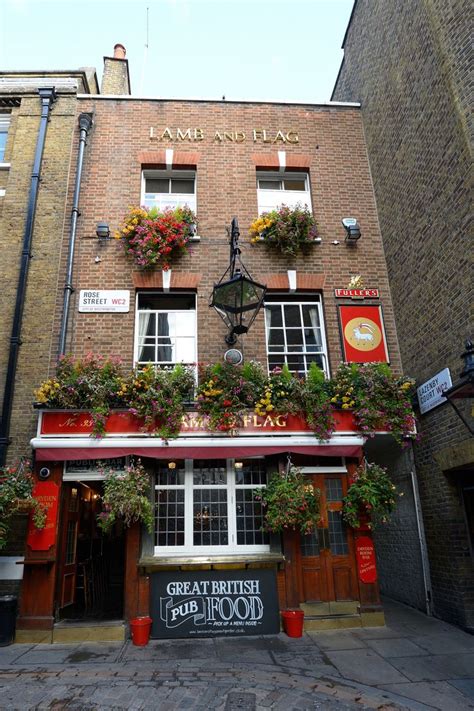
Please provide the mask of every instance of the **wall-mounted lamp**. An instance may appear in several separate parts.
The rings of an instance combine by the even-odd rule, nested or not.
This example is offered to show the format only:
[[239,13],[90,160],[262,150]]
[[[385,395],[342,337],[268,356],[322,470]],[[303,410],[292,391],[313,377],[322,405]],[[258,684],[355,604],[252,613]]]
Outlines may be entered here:
[[98,239],[100,243],[102,243],[110,239],[110,231],[108,223],[104,222],[97,223],[96,234]]
[[235,469],[240,470],[243,468],[243,462],[239,461],[236,461],[234,465],[235,467]]
[[342,219],[342,223],[346,232],[346,237],[345,241],[349,244],[355,244],[359,239],[361,235],[360,226],[355,218],[350,217]]
[[474,428],[472,424],[473,411],[471,409],[471,422],[463,415],[458,406],[461,406],[462,401],[470,400],[474,400],[474,347],[471,340],[467,340],[465,344],[465,352],[460,356],[464,362],[464,367],[460,375],[461,381],[442,393],[446,398],[457,414],[471,433],[474,434]]

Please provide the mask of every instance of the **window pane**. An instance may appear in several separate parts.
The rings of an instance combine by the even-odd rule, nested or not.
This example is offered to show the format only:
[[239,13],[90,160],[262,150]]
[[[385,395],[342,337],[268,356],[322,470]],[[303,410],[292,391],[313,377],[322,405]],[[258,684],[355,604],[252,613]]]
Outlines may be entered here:
[[195,356],[195,343],[194,338],[177,338],[176,341],[175,358],[176,362],[187,363],[194,363],[196,359]]
[[263,524],[263,513],[261,503],[255,500],[252,489],[236,489],[236,512],[237,534],[237,545],[260,545],[268,544],[269,536],[262,530]]
[[271,329],[268,334],[268,339],[269,350],[274,351],[282,351],[284,348],[284,334],[283,329]]
[[265,180],[259,179],[258,184],[259,189],[268,190],[281,190],[282,185],[280,180]]
[[184,463],[182,460],[173,462],[176,466],[173,468],[169,468],[168,463],[166,465],[160,466],[157,475],[157,485],[184,485],[185,481],[185,474]]
[[228,545],[227,494],[227,489],[220,490],[212,489],[195,489],[193,493],[193,541],[195,546],[220,545]]
[[325,479],[326,498],[328,502],[342,501],[342,481],[339,477],[334,479]]
[[169,184],[170,183],[169,179],[154,178],[152,179],[146,179],[145,184],[145,189],[147,193],[170,193]]
[[302,305],[303,318],[303,322],[305,327],[311,327],[315,328],[320,326],[319,314],[317,306],[309,305]]
[[296,351],[300,352],[303,351],[303,334],[301,330],[293,329],[289,329],[286,331],[286,335],[288,347],[288,351]]
[[284,189],[289,190],[306,191],[306,184],[304,179],[284,179]]
[[139,346],[138,361],[141,362],[155,362],[155,358],[156,354],[154,346],[145,345],[140,347]]
[[184,488],[177,490],[168,490],[158,489],[156,492],[156,519],[157,541],[158,546],[184,546],[184,532],[185,528],[184,509]]
[[348,548],[346,532],[342,519],[341,512],[332,511],[328,511],[329,537],[331,553],[335,555],[348,555]]
[[0,162],[3,162],[4,158],[5,151],[7,139],[7,132],[0,132]]
[[174,314],[174,334],[181,336],[194,336],[195,324],[195,311],[190,311],[188,312],[178,312]]
[[190,194],[194,194],[194,180],[192,179],[184,180],[186,179],[171,179],[171,193]]
[[227,486],[227,475],[226,460],[218,460],[212,465],[206,462],[196,460],[194,463],[193,474],[193,481],[194,485],[212,485]]
[[138,306],[139,310],[154,310],[169,311],[190,310],[194,310],[195,306],[195,294],[180,294],[166,295],[159,293],[154,293],[140,292],[138,295]]
[[285,323],[286,327],[301,327],[301,318],[300,309],[298,305],[284,305]]
[[309,534],[305,535],[301,535],[300,540],[301,555],[304,557],[319,556],[320,554],[319,532],[316,530]]
[[170,336],[170,322],[174,322],[174,314],[160,313],[156,316],[158,316],[158,336]]
[[266,323],[268,328],[273,327],[280,327],[283,325],[282,316],[281,305],[266,305],[265,308]]
[[157,356],[157,362],[165,362],[170,363],[175,362],[173,345],[158,345]]

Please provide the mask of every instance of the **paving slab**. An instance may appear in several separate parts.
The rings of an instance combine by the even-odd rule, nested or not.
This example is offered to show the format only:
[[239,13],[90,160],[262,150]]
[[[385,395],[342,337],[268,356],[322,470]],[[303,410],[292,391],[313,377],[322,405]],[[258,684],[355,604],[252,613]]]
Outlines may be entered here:
[[451,679],[449,683],[467,696],[474,700],[474,678],[469,678],[471,679],[466,679],[452,680]]
[[438,654],[441,652],[447,654],[461,652],[470,652],[474,653],[474,636],[471,636],[459,630],[455,630],[451,629],[444,633],[439,633],[430,635],[414,636],[410,637],[411,641],[432,654]]
[[368,639],[366,640],[368,647],[369,647],[385,658],[396,657],[423,656],[429,654],[426,650],[414,643],[410,639],[402,638],[388,638],[386,639]]
[[401,673],[393,666],[372,650],[366,649],[362,649],[355,652],[351,650],[331,651],[326,652],[328,658],[337,668],[341,675],[347,679],[352,679],[361,683],[371,685],[407,682],[407,677]]
[[394,658],[390,659],[390,663],[410,680],[415,682],[422,681],[433,681],[454,679],[471,678],[474,676],[474,654],[454,654],[450,655],[431,655],[419,657]]
[[383,685],[378,688],[380,688],[419,702],[426,704],[430,707],[442,711],[467,711],[474,708],[474,703],[467,698],[464,694],[459,693],[446,682],[424,682],[405,684],[393,684]]
[[314,633],[309,633],[318,647],[323,650],[346,650],[363,648],[367,646],[366,642],[351,632],[338,630],[336,631],[325,631]]

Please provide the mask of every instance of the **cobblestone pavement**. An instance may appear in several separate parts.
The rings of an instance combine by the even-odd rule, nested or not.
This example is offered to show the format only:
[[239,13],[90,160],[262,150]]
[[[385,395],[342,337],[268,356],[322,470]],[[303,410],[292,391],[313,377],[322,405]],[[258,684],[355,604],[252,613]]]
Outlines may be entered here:
[[12,645],[0,649],[0,709],[25,711],[35,709],[87,711],[100,709],[179,711],[189,709],[229,711],[294,710],[350,711],[368,709],[391,711],[398,709],[456,711],[474,710],[474,638],[453,627],[398,604],[386,602],[387,627],[305,634],[301,639],[291,639],[282,634],[276,636],[188,640],[152,640],[146,648],[134,647],[130,642],[120,643],[52,645]]

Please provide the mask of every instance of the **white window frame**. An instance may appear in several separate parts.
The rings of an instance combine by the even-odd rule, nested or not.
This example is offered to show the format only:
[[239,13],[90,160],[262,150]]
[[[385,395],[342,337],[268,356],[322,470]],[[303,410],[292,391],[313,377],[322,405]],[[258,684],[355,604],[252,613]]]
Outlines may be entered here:
[[[155,484],[154,491],[161,490],[184,490],[185,524],[185,533],[184,546],[156,546],[157,531],[155,526],[154,535],[155,539],[154,552],[155,556],[179,557],[184,555],[203,556],[234,555],[270,553],[270,543],[259,545],[237,545],[237,536],[236,489],[258,489],[260,485],[249,484],[243,485],[236,485],[235,466],[235,459],[226,459],[227,485],[194,485],[193,478],[193,459],[185,459],[185,485],[167,485]],[[229,541],[228,545],[208,546],[193,546],[193,493],[195,488],[227,490],[227,531]],[[254,457],[250,459],[264,459],[264,457]]]
[[[284,341],[284,351],[269,351],[269,333],[270,329],[267,322],[267,318],[265,313],[265,330],[268,372],[271,372],[272,368],[269,362],[269,356],[281,356],[283,361],[287,363],[287,357],[292,355],[304,357],[306,364],[306,357],[317,354],[322,356],[323,368],[326,378],[330,378],[329,362],[322,301],[321,296],[317,295],[312,298],[290,299],[284,295],[266,300],[264,304],[264,312],[266,307],[271,305],[280,307],[288,305],[300,307],[301,320],[304,342],[304,324],[302,311],[301,307],[307,305],[317,307],[321,332],[321,351],[289,351],[287,345],[287,337],[284,316],[284,310],[282,310],[282,317]],[[304,370],[305,374],[308,372],[309,366]]]
[[[8,135],[11,119],[11,113],[0,113],[0,133],[1,133],[6,135],[5,148],[6,150],[6,146],[8,141]],[[0,153],[0,163],[4,163],[5,150]]]
[[[161,292],[145,292],[141,290],[136,292],[135,307],[135,322],[134,345],[134,353],[133,362],[134,366],[150,363],[158,367],[172,367],[179,363],[191,367],[196,371],[198,359],[197,346],[197,302],[196,293],[177,294]],[[161,313],[188,313],[190,312],[194,313],[194,359],[191,361],[166,361],[161,362],[155,361],[139,361],[138,357],[140,348],[139,323],[139,313],[148,313],[157,315]],[[139,296],[143,294],[154,295],[171,299],[175,296],[185,295],[194,298],[194,309],[139,309]],[[154,347],[156,348],[156,342]]]
[[[310,212],[312,211],[309,174],[308,172],[277,172],[257,171],[257,189],[258,215],[278,208],[283,204],[289,207],[295,207],[298,205],[307,206]],[[305,181],[305,191],[289,190],[285,190],[282,182],[286,179],[296,179]],[[260,187],[260,181],[275,180],[280,181],[281,189],[272,190]]]
[[[141,205],[148,209],[152,207],[156,207],[161,210],[168,208],[175,209],[173,208],[187,206],[196,213],[197,209],[197,175],[195,170],[176,170],[169,169],[165,170],[146,170],[142,171],[141,199]],[[146,193],[146,179],[168,179],[171,188],[171,179],[194,179],[194,193]],[[146,194],[156,196],[153,198],[147,198]]]

